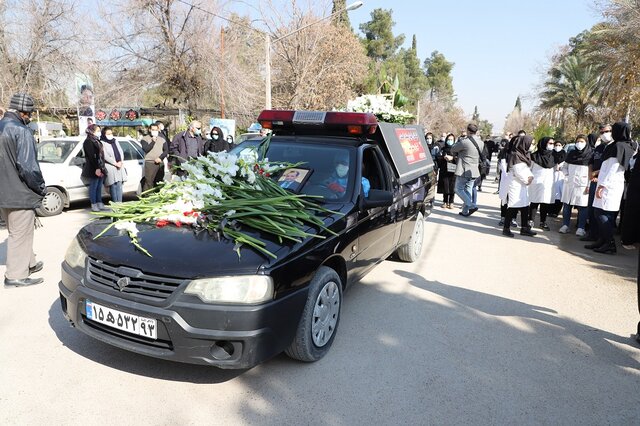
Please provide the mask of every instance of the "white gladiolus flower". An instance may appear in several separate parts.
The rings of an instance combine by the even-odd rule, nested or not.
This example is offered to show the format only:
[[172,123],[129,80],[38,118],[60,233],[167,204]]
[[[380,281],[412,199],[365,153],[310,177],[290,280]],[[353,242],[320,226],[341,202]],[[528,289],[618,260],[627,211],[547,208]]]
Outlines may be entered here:
[[115,224],[115,228],[121,230],[126,230],[131,237],[136,237],[138,233],[139,232],[135,223],[130,221],[123,221]]

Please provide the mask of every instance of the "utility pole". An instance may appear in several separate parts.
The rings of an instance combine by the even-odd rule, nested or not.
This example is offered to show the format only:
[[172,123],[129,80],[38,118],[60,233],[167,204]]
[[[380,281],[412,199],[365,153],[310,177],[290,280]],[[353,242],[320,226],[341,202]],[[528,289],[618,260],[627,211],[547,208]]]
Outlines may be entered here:
[[220,82],[220,102],[221,118],[225,120],[225,111],[224,88],[224,83],[225,75],[224,70],[225,64],[224,41],[224,29],[225,28],[221,27],[220,34],[221,55],[220,68],[221,68],[220,73],[221,77]]

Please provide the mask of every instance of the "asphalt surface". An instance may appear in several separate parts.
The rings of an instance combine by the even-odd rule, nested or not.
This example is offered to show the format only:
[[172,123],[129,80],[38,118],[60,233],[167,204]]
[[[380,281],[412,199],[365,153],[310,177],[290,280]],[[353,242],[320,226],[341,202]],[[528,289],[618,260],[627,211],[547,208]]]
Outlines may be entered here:
[[[45,263],[45,284],[33,288],[0,288],[0,425],[78,424],[308,424],[327,425],[436,424],[638,424],[640,417],[640,348],[632,338],[638,319],[635,285],[637,252],[620,249],[617,256],[598,255],[584,249],[575,235],[558,235],[559,220],[551,220],[552,231],[533,237],[504,238],[496,226],[499,213],[495,186],[487,182],[479,197],[480,211],[467,219],[438,206],[427,221],[423,255],[414,265],[387,260],[346,293],[337,337],[328,356],[313,364],[295,362],[282,355],[248,371],[232,371],[168,362],[138,355],[103,344],[71,328],[60,313],[57,288],[64,251],[79,228],[89,220],[88,209],[72,209],[57,217],[41,219],[44,227],[36,231],[36,253]],[[4,273],[7,230],[0,228],[0,272]]]

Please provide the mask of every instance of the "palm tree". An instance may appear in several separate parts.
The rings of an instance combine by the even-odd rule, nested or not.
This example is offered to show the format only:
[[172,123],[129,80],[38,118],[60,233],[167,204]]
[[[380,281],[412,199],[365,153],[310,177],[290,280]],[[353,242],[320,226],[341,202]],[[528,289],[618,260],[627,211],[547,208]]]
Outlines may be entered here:
[[550,78],[544,83],[545,89],[541,95],[541,108],[548,110],[557,109],[574,112],[576,120],[576,127],[580,129],[591,109],[598,105],[600,101],[601,85],[600,87],[601,78],[595,67],[587,63],[581,56],[574,54],[565,57],[549,71]]

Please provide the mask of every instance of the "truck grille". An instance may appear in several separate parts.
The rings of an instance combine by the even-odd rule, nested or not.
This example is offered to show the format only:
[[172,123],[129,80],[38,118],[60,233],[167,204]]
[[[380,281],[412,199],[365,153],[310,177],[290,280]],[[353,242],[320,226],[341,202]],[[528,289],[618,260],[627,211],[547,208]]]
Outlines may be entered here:
[[135,269],[119,266],[115,266],[89,257],[88,277],[90,282],[98,287],[107,288],[117,291],[124,296],[128,295],[135,296],[151,301],[162,301],[170,297],[173,293],[184,281],[179,279],[170,278],[145,274],[141,271]]

